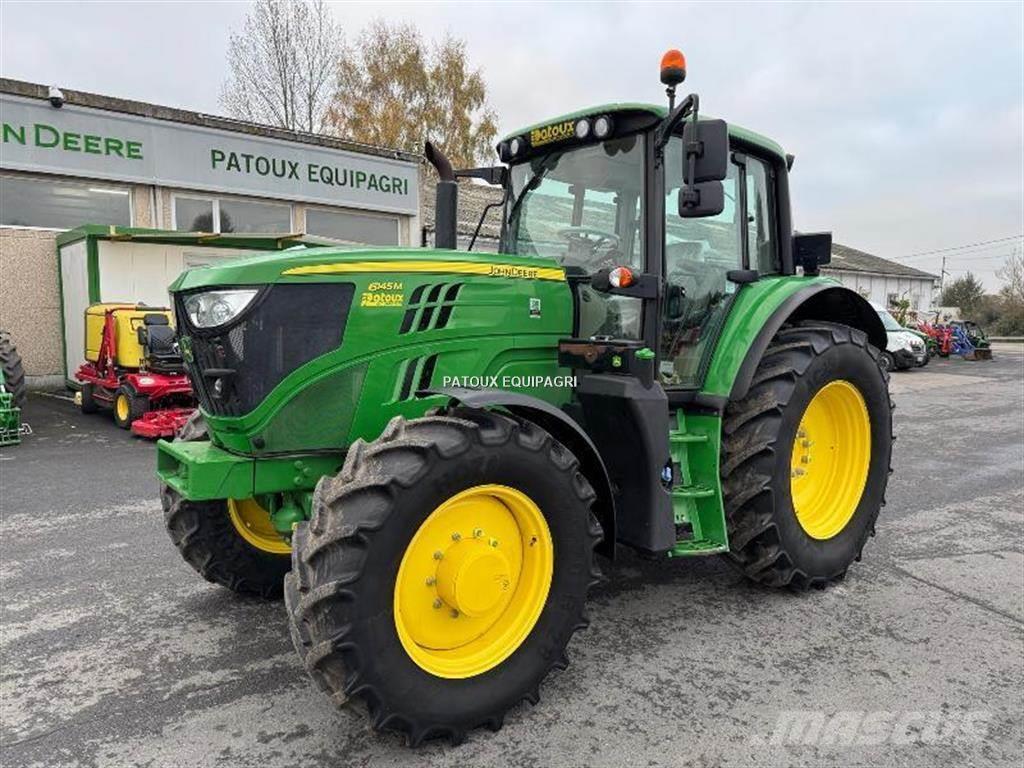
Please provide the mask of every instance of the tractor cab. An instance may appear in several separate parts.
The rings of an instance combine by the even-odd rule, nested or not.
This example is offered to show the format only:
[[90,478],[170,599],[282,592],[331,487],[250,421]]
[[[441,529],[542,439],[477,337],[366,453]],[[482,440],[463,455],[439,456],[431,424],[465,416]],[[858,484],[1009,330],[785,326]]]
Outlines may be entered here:
[[[505,166],[453,172],[452,177],[477,177],[505,187],[501,252],[531,258],[556,260],[563,266],[574,295],[574,335],[580,339],[612,339],[655,352],[655,379],[671,393],[702,388],[716,341],[738,287],[767,277],[793,274],[798,264],[810,275],[830,259],[830,235],[791,235],[787,178],[792,161],[774,141],[719,120],[701,118],[696,94],[675,105],[675,88],[685,77],[685,58],[673,50],[662,60],[661,77],[669,96],[668,108],[638,104],[612,104],[570,114],[525,128],[506,137],[496,148]],[[443,204],[444,188],[439,191],[439,216],[455,207]],[[794,263],[794,248],[802,254],[799,264]]]

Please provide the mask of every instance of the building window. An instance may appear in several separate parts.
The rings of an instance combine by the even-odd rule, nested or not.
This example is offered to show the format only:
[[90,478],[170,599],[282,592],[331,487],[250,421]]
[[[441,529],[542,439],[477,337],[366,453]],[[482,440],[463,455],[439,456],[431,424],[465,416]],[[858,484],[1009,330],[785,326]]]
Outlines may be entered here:
[[384,246],[399,245],[399,223],[396,217],[369,215],[313,208],[306,208],[306,234],[325,237],[346,242]]
[[214,200],[182,197],[174,197],[174,214],[175,230],[183,231],[215,232],[219,230],[214,214]]
[[0,179],[0,224],[7,226],[70,229],[86,224],[130,226],[132,218],[130,188],[111,186],[101,183],[79,183],[53,179],[3,175]]
[[205,198],[175,195],[173,199],[175,229],[179,231],[192,231],[226,233],[289,233],[291,229],[291,205],[285,204],[252,201],[224,198]]

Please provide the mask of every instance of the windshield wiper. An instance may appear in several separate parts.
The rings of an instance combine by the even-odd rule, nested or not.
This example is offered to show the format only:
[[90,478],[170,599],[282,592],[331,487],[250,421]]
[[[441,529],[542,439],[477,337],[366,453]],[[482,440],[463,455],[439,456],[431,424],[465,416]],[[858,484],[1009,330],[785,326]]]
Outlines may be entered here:
[[557,156],[553,153],[546,156],[541,160],[540,167],[526,184],[514,202],[509,211],[508,217],[508,221],[512,220],[524,201],[528,193],[536,189],[549,171],[557,165]]

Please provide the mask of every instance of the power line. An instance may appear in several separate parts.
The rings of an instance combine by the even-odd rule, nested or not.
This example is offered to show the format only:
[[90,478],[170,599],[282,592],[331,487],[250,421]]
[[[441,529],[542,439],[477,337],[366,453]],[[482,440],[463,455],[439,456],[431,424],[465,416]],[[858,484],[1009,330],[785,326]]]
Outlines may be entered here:
[[986,245],[949,253],[941,253],[915,256],[913,257],[898,257],[905,261],[937,259],[941,256],[956,259],[972,258],[982,254],[995,252],[996,255],[1003,253],[1011,253],[1016,246],[1011,243],[1001,243],[999,244]]
[[895,258],[900,259],[906,259],[937,254],[947,253],[957,251],[1016,240],[1021,240],[1024,235],[1013,236],[1000,238],[961,245],[914,253]]

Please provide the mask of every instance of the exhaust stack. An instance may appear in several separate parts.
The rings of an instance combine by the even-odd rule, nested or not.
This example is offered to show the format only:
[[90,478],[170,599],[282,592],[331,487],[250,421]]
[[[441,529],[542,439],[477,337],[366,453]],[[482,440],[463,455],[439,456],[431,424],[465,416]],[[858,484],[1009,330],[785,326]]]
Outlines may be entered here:
[[457,249],[457,219],[458,185],[450,160],[428,140],[425,144],[425,156],[437,172],[440,178],[436,188],[435,215],[435,248]]

